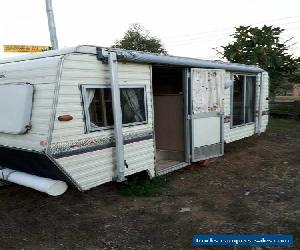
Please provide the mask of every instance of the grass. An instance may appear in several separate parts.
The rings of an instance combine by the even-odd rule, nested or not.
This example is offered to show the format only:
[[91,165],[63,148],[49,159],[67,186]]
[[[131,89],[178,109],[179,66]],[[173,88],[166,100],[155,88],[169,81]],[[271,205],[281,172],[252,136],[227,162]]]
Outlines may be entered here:
[[273,99],[278,100],[282,100],[297,101],[295,100],[300,101],[300,96],[277,96]]
[[125,196],[136,197],[146,197],[157,196],[161,194],[162,188],[166,187],[167,181],[167,180],[166,176],[162,177],[156,177],[153,179],[149,179],[149,177],[145,176],[132,176],[125,182],[121,184],[120,189],[120,193]]
[[300,137],[300,122],[299,120],[289,119],[271,118],[270,119],[268,126],[267,133],[282,133],[293,136],[298,137]]
[[275,110],[289,112],[293,112],[291,113],[295,112],[295,106],[290,104],[282,103],[271,103],[270,106],[270,110]]

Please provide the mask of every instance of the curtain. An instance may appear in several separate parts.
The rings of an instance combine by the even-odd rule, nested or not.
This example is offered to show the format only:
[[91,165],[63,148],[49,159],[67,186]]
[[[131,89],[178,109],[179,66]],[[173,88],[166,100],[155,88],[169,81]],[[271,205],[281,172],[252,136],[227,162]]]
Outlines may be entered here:
[[123,115],[123,123],[126,123],[141,122],[145,120],[145,115],[144,94],[144,89],[142,88],[122,88],[121,91],[122,113],[123,111],[122,117]]
[[86,89],[86,98],[87,102],[86,105],[87,103],[87,108],[89,109],[94,97],[95,93],[95,89]]
[[208,82],[208,76],[206,72],[201,70],[196,69],[192,69],[192,77],[193,81],[192,85],[193,89],[192,88],[193,102],[193,112],[196,113],[204,112],[208,112],[209,89]]
[[92,102],[94,98],[95,93],[95,89],[94,89],[88,88],[90,89],[86,89],[86,102],[87,108],[89,112],[90,116],[90,126],[94,128],[97,127],[99,127],[93,123],[92,124],[91,118],[90,107]]
[[246,106],[245,115],[245,122],[247,123],[254,122],[255,108],[255,95],[256,77],[254,76],[247,76],[246,79],[246,87],[245,108]]
[[217,107],[217,91],[216,76],[216,72],[207,72],[208,78],[208,111],[215,111]]

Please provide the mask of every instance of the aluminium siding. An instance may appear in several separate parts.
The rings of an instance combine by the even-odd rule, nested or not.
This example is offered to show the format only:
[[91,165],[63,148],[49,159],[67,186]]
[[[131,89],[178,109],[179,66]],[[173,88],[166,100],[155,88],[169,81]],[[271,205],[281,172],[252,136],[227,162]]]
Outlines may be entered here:
[[[65,59],[63,66],[60,85],[58,103],[56,113],[56,117],[66,114],[72,115],[74,119],[68,122],[59,122],[56,118],[52,138],[52,143],[51,145],[52,153],[57,145],[66,145],[71,142],[76,143],[76,141],[91,140],[96,137],[107,138],[113,136],[113,129],[109,129],[86,134],[80,88],[80,84],[110,84],[108,65],[102,63],[97,60],[95,55],[83,54],[69,54]],[[114,176],[115,169],[114,150],[113,146],[95,151],[93,151],[69,156],[57,159],[57,162],[67,171],[82,190],[86,190],[106,182],[111,181]],[[144,85],[146,88],[148,114],[148,123],[134,126],[123,127],[124,136],[130,133],[141,133],[149,131],[152,133],[153,129],[152,102],[151,75],[151,66],[131,63],[118,63],[118,77],[120,85]],[[132,174],[139,171],[148,170],[153,177],[154,173],[154,143],[152,138],[146,140],[133,142],[124,146],[125,159],[129,167],[126,171],[126,175]]]
[[34,92],[32,114],[32,120],[31,118],[32,127],[26,134],[20,135],[13,135],[0,133],[0,145],[13,147],[31,150],[42,151],[44,150],[45,146],[40,144],[40,141],[47,141],[48,137],[50,120],[53,109],[53,103],[55,88],[57,80],[59,64],[61,60],[61,56],[55,57],[47,58],[0,64],[0,72],[4,73],[6,77],[0,79],[0,84],[6,84],[22,82],[28,82],[34,86]]

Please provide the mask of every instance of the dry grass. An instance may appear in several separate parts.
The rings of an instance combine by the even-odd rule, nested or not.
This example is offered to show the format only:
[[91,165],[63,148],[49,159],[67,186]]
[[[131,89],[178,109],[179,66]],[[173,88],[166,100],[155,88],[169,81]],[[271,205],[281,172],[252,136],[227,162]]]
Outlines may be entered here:
[[275,100],[279,100],[294,101],[300,101],[300,96],[277,96],[276,95]]

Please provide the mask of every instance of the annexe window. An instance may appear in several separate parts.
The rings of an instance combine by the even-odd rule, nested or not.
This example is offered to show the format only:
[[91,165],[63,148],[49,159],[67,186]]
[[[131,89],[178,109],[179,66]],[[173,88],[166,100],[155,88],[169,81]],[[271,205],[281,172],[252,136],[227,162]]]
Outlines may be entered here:
[[235,74],[233,77],[234,83],[232,89],[232,126],[236,126],[255,122],[255,107],[256,85],[256,76],[240,75]]
[[[100,86],[94,85],[82,85],[82,93],[83,97],[87,132],[97,131],[113,127],[114,123],[113,114],[112,103],[111,88],[107,85]],[[126,87],[120,86],[120,97],[122,113],[122,119],[123,125],[129,125],[146,123],[147,119],[145,86],[138,86]]]

